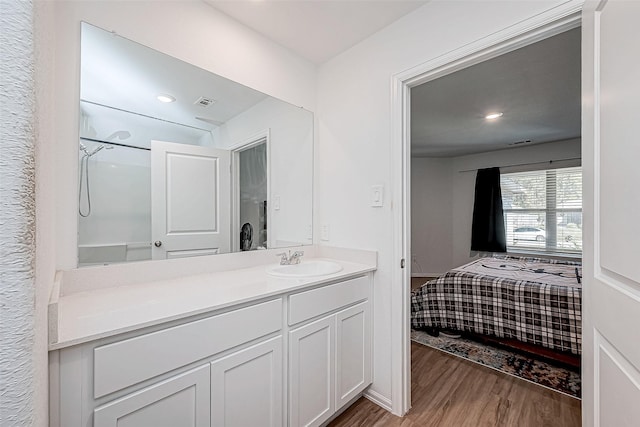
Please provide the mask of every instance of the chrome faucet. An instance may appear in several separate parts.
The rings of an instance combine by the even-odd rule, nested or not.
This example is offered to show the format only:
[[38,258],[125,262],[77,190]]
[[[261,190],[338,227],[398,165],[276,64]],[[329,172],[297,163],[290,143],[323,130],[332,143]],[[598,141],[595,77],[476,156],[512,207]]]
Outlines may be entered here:
[[304,253],[303,251],[295,251],[292,255],[290,250],[288,253],[284,252],[275,255],[281,257],[280,264],[281,265],[292,265],[299,264]]

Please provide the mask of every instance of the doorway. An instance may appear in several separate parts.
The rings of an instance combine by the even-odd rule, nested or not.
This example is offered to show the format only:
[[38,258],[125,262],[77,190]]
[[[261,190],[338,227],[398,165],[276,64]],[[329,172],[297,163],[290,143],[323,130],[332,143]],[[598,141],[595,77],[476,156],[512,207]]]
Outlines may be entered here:
[[571,10],[557,10],[551,15],[538,18],[509,30],[480,41],[473,45],[449,54],[394,76],[393,115],[393,132],[394,138],[392,158],[395,181],[396,201],[402,207],[394,219],[394,252],[403,262],[394,266],[393,278],[398,284],[397,290],[392,296],[392,304],[395,309],[392,342],[397,345],[394,360],[393,374],[397,379],[398,386],[394,394],[394,413],[400,415],[406,413],[411,406],[410,387],[411,383],[410,314],[411,268],[404,268],[405,263],[410,266],[411,254],[411,151],[410,147],[411,111],[411,89],[428,82],[539,41],[578,27],[580,23],[580,7],[573,5]]
[[267,187],[266,142],[263,142],[239,153],[239,224],[242,224],[240,230],[240,251],[246,251],[267,248],[267,207],[268,191]]
[[234,251],[246,251],[271,248],[269,237],[270,205],[269,152],[269,132],[265,131],[232,148],[233,190],[233,225],[232,246]]

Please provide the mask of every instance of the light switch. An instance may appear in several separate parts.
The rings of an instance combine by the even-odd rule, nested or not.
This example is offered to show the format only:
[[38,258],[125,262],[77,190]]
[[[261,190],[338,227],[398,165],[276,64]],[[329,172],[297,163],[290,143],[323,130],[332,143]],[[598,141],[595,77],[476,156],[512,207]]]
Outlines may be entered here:
[[383,185],[373,185],[371,188],[371,206],[374,207],[382,207],[384,203]]
[[321,226],[320,234],[321,234],[320,238],[324,241],[328,241],[329,239],[329,225],[325,224]]
[[279,195],[275,195],[273,199],[273,206],[274,210],[280,210],[280,197]]

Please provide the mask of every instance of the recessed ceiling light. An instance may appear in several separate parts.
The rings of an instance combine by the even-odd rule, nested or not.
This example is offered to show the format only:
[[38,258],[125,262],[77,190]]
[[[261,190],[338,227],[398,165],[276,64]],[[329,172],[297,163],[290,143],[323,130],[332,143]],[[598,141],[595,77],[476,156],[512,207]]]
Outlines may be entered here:
[[492,120],[500,117],[504,115],[503,114],[502,112],[498,112],[494,113],[491,113],[485,116],[486,119],[488,120]]
[[176,101],[175,97],[172,96],[167,94],[161,94],[157,96],[158,101],[165,103],[170,103]]

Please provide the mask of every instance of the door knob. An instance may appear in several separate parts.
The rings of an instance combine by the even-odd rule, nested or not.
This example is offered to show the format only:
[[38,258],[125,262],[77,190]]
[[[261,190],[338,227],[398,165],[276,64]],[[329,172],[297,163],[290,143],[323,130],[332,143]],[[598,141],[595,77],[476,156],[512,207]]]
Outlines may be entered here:
[[162,242],[158,240],[159,241],[155,241],[154,243],[155,247],[160,247],[162,246]]

